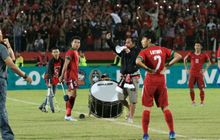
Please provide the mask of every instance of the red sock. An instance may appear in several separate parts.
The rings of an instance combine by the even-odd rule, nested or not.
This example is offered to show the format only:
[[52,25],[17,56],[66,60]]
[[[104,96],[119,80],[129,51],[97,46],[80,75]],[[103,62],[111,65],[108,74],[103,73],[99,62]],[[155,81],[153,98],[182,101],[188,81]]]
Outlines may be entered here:
[[144,134],[148,134],[148,128],[150,120],[150,111],[146,110],[144,110],[142,114],[142,127]]
[[201,103],[203,103],[204,102],[205,94],[203,90],[200,90],[200,95]]
[[75,102],[75,98],[77,97],[73,97],[71,96],[69,100],[71,105],[71,108],[73,108]]
[[164,112],[164,116],[167,124],[169,128],[169,130],[173,132],[174,130],[174,123],[172,114],[170,110],[165,110]]
[[68,100],[66,103],[66,116],[71,116],[71,109],[72,111],[70,103]]
[[67,116],[71,116],[71,112],[75,102],[75,97],[72,97],[72,95],[66,103],[66,114]]
[[192,102],[194,102],[195,98],[195,94],[194,91],[190,91],[190,94]]

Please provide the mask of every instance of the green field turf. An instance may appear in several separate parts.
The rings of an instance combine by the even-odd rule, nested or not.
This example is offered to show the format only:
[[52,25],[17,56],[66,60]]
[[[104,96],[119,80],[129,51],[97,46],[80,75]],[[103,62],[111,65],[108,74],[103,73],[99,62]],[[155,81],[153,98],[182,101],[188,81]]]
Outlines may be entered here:
[[[140,101],[140,91],[134,123],[130,124],[125,121],[123,115],[116,119],[101,119],[86,116],[85,120],[80,120],[76,122],[68,122],[64,121],[64,104],[61,90],[58,90],[56,97],[62,109],[62,111],[52,114],[51,112],[44,113],[37,109],[39,105],[43,100],[47,90],[24,90],[20,91],[8,91],[7,107],[9,116],[9,120],[16,137],[16,140],[140,140],[142,136],[141,121],[141,111],[142,109]],[[220,140],[220,89],[206,89],[206,102],[205,106],[198,105],[194,107],[191,104],[187,89],[169,89],[169,94],[170,108],[173,113],[175,121],[175,128],[177,135],[177,140]],[[167,127],[160,109],[153,106],[151,116],[150,129],[149,134],[152,140],[168,140],[168,129]],[[77,118],[80,113],[88,113],[88,97],[89,89],[85,90],[79,90],[77,100],[73,112],[73,116]],[[199,96],[198,91],[196,89],[196,99],[198,102]]]

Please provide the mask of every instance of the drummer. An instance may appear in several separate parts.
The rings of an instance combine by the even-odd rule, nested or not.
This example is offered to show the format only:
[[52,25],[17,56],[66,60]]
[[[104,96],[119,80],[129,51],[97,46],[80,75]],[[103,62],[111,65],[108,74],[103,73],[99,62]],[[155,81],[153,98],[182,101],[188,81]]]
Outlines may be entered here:
[[[117,55],[121,57],[121,66],[120,71],[121,75],[121,79],[117,87],[116,86],[116,90],[118,93],[118,97],[122,104],[128,109],[129,113],[128,113],[126,118],[129,123],[133,123],[134,114],[137,101],[137,96],[139,88],[139,82],[140,74],[139,69],[135,62],[138,55],[141,49],[140,47],[136,45],[134,41],[131,37],[127,37],[125,42],[124,46],[115,45],[112,41],[111,36],[113,36],[109,32],[106,36],[107,43],[109,46]],[[126,99],[128,96],[130,102],[129,105]]]

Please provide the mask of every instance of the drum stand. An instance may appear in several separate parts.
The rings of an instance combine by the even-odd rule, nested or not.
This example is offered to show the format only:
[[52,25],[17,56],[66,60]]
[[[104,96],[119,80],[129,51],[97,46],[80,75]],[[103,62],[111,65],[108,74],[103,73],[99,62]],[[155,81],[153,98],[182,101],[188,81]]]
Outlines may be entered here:
[[92,110],[92,106],[94,109],[96,115],[97,113],[97,112],[95,108],[96,108],[97,104],[96,102],[95,105],[91,104],[91,100],[92,100],[90,93],[88,96],[90,96],[88,98],[88,102],[89,106],[87,107],[89,107],[89,111],[88,116],[89,116],[89,118],[92,113],[91,108]]

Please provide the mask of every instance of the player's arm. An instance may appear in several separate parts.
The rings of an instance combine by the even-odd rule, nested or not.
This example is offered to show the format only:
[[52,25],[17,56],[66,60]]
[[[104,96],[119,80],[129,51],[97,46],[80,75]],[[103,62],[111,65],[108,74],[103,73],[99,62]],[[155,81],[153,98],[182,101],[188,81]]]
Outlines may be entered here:
[[182,59],[182,57],[179,53],[175,52],[172,53],[174,53],[173,57],[174,56],[172,60],[167,64],[166,63],[166,67],[170,67],[171,66],[177,62]]
[[26,75],[25,72],[22,71],[15,65],[10,56],[8,56],[4,61],[7,66],[9,67],[17,74],[21,77],[23,77],[27,82],[31,83],[32,82],[32,78]]
[[188,71],[188,68],[187,61],[189,57],[189,54],[187,54],[184,58],[184,66],[186,71]]
[[148,72],[153,73],[156,71],[146,66],[143,62],[143,58],[140,56],[139,55],[136,59],[136,63],[139,67],[143,68]]
[[63,80],[64,74],[67,69],[70,62],[70,59],[72,59],[68,56],[66,56],[63,67],[61,74],[59,78],[59,81],[62,82]]
[[205,66],[204,72],[207,71],[207,70],[210,66],[211,65],[211,61],[209,57],[207,57],[206,68]]

